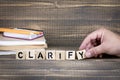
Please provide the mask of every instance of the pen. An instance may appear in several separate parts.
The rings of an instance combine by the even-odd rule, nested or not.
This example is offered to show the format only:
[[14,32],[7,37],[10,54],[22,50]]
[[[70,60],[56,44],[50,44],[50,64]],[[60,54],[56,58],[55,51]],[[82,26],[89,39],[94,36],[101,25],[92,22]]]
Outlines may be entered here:
[[0,32],[8,32],[13,33],[24,34],[28,35],[33,34],[42,34],[43,32],[34,31],[30,30],[24,30],[16,29],[4,28],[0,28]]

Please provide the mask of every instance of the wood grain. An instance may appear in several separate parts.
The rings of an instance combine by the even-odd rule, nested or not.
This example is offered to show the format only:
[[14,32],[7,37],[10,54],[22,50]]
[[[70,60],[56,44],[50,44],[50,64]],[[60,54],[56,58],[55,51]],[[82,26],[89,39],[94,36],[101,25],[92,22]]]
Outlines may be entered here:
[[[47,80],[56,79],[64,79],[62,80],[68,79],[72,80],[77,79],[81,79],[86,80],[91,79],[95,80],[97,79],[101,79],[103,80],[108,79],[112,80],[113,79],[118,80],[116,79],[120,78],[120,67],[119,69],[120,64],[120,60],[118,59],[90,59],[78,61],[79,60],[71,61],[64,61],[42,60],[16,60],[12,58],[12,55],[8,60],[2,59],[0,61],[0,78],[3,79],[7,79],[7,80],[11,79],[15,80],[16,79],[21,80],[21,79],[25,80],[26,79],[30,79],[30,80],[34,78],[35,79],[43,79]],[[8,56],[3,56],[4,58]],[[102,64],[99,64],[100,63]]]
[[[119,34],[120,34],[120,0],[0,0],[0,27],[7,27],[16,28],[14,27],[23,28],[40,29],[44,30],[48,45],[48,50],[51,49],[73,50],[77,50],[79,46],[85,37],[86,36],[91,32],[102,27],[104,27],[109,29]],[[44,80],[76,80],[107,80],[105,79],[112,80],[119,80],[120,76],[120,62],[119,58],[113,59],[90,59],[79,61],[49,61],[33,60],[31,61],[27,60],[25,61],[15,60],[15,55],[10,55],[8,56],[0,56],[0,79],[5,80],[27,80],[25,79],[34,80],[32,79],[37,80],[39,79]]]
[[[34,0],[36,1],[28,0],[19,0],[21,1],[15,0],[10,0],[12,1],[6,0],[1,0],[0,3],[0,27],[15,27],[24,28],[22,27],[37,29],[42,29],[45,31],[47,42],[49,46],[72,46],[79,47],[80,44],[83,40],[87,34],[99,28],[104,27],[116,32],[119,33],[120,19],[119,21],[120,17],[119,13],[120,11],[120,4],[119,0],[101,0],[103,1],[95,0],[90,0],[92,1],[86,0],[42,0]],[[34,25],[34,26],[32,26],[30,25]],[[39,25],[37,26],[35,26],[35,25]],[[75,43],[70,43],[73,42]]]

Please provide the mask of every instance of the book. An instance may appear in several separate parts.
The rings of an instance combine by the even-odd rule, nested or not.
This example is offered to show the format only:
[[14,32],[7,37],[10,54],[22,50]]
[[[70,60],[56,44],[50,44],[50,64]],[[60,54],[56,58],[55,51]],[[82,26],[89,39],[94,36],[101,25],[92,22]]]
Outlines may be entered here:
[[27,45],[21,46],[0,46],[0,50],[11,50],[15,51],[18,50],[22,50],[35,49],[42,49],[47,48],[47,44],[43,44],[45,45],[37,46],[32,45],[34,46],[25,46]]
[[0,50],[0,55],[11,55],[16,54],[16,51],[8,51],[10,50],[4,51],[5,50],[1,51]]
[[24,34],[29,34],[27,35],[32,34],[40,34],[41,32],[36,30],[28,29],[23,28],[25,29],[22,28],[12,28],[14,29],[8,28],[0,28],[0,32],[7,32],[11,33]]
[[4,33],[0,33],[0,50],[16,50],[31,49],[36,49],[47,48],[47,45],[46,40],[44,36],[44,34],[39,34],[41,35],[37,34],[31,34],[33,35],[29,34],[30,35],[26,34],[22,34],[7,32],[2,32]]
[[33,45],[42,45],[46,44],[46,41],[43,35],[42,37],[32,40],[25,40],[13,38],[3,37],[1,33],[0,36],[0,46],[17,46],[30,45],[28,46]]
[[[3,32],[3,36],[5,36],[5,37],[10,37],[10,38],[25,39],[25,40],[32,40],[40,37],[43,36],[43,32],[42,31],[35,31],[35,30],[18,29],[18,28],[14,28],[14,29],[6,29],[6,28],[1,28],[6,30],[3,30],[3,31],[7,31],[7,32]],[[24,33],[21,33],[21,32],[24,32]],[[35,34],[34,32],[36,32]],[[10,31],[12,31],[10,32]],[[1,31],[2,31],[2,30]]]

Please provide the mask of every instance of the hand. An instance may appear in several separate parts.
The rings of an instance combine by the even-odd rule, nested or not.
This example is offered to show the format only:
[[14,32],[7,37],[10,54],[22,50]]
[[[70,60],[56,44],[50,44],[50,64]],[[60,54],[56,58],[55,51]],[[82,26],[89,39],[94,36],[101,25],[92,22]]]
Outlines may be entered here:
[[120,56],[120,36],[106,29],[102,28],[102,29],[97,30],[88,35],[84,40],[81,45],[79,49],[82,50],[82,49],[86,49],[87,52],[86,52],[85,56],[88,58],[94,57],[103,53],[108,53],[106,54]]

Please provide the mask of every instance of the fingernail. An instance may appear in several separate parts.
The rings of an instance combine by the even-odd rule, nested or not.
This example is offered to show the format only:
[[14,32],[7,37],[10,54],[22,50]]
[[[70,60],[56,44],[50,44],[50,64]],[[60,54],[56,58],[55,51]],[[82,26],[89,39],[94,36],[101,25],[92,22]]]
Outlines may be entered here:
[[87,59],[88,58],[92,57],[92,55],[88,50],[85,55],[86,55]]

